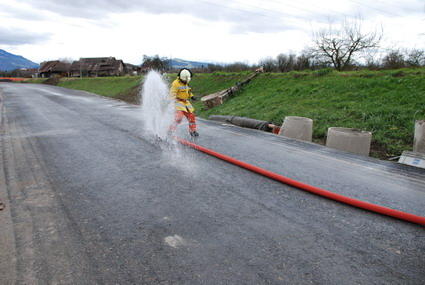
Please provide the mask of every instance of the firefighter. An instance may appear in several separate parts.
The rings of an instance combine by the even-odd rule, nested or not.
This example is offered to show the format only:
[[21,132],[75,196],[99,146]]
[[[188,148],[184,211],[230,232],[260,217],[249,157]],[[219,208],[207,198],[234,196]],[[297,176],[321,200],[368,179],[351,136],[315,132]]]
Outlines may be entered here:
[[194,100],[191,88],[188,84],[190,81],[192,76],[192,72],[188,69],[184,68],[179,71],[176,81],[175,79],[171,86],[170,91],[170,95],[175,101],[175,105],[176,111],[175,116],[175,120],[174,124],[170,127],[170,131],[173,132],[176,130],[178,124],[180,124],[183,118],[186,117],[189,123],[189,132],[191,136],[196,137],[200,135],[197,131],[196,118],[194,112],[195,110],[190,101],[190,99]]

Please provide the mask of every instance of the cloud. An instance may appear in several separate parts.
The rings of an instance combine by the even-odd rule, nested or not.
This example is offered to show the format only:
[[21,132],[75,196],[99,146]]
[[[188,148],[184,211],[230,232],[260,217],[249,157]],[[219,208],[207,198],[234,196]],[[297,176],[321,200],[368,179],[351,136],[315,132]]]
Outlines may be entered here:
[[175,1],[153,0],[94,0],[90,1],[82,0],[65,1],[45,0],[28,0],[24,2],[34,7],[52,12],[68,17],[83,18],[93,20],[105,21],[105,17],[111,14],[137,12],[143,12],[151,14],[177,14],[183,16],[188,15],[209,21],[221,21],[228,22],[234,25],[232,31],[236,33],[257,32],[270,32],[283,31],[294,28],[293,24],[288,24],[288,19],[304,19],[303,17],[281,13],[271,10],[260,9],[253,6],[247,6],[235,5],[228,1],[202,0],[185,0]]
[[31,44],[43,41],[49,39],[50,35],[45,33],[44,34],[36,33],[31,32],[19,29],[11,29],[0,27],[0,44],[5,45],[14,45]]
[[34,21],[40,20],[44,20],[45,16],[39,11],[35,11],[33,8],[27,9],[20,7],[14,6],[10,6],[6,4],[2,4],[2,8],[1,13],[16,19],[27,20],[36,20]]
[[304,0],[290,1],[271,0],[265,1],[244,1],[206,0],[181,0],[177,1],[161,0],[93,0],[89,1],[83,0],[64,1],[50,0],[18,0],[26,5],[30,5],[36,9],[52,12],[67,17],[88,19],[100,25],[108,25],[108,15],[115,14],[137,12],[142,12],[155,15],[164,14],[176,14],[182,17],[189,15],[204,20],[214,22],[226,22],[232,25],[231,32],[235,34],[282,32],[295,29],[304,30],[307,23],[327,23],[331,21],[341,22],[345,18],[351,18],[360,16],[364,19],[372,19],[380,15],[388,17],[400,17],[409,16],[424,12],[424,6],[422,0],[405,0],[401,5],[388,0],[383,0],[372,2],[364,0],[348,0],[344,1],[326,0],[321,2]]
[[423,0],[405,0],[401,2],[380,0],[372,2],[368,0],[352,0],[351,3],[355,8],[361,10],[364,14],[372,17],[374,16],[381,15],[389,17],[397,17],[410,16],[424,14],[425,10],[425,5]]

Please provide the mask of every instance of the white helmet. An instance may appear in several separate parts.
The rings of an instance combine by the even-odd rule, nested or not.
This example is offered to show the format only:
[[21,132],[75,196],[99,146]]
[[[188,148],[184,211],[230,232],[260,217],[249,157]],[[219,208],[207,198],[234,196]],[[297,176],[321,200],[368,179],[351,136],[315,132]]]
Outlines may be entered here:
[[182,69],[179,74],[179,76],[180,80],[185,81],[183,82],[189,83],[189,82],[191,79],[191,72],[187,69]]

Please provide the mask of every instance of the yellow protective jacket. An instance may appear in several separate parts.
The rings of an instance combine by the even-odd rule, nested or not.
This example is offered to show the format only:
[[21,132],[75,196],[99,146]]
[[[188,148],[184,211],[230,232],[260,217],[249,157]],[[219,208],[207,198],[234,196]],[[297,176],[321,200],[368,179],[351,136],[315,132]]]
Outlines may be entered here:
[[184,83],[178,78],[174,80],[171,86],[170,91],[170,95],[174,100],[175,98],[175,104],[176,110],[192,113],[196,110],[194,108],[192,105],[189,100],[193,95],[191,91],[191,87]]

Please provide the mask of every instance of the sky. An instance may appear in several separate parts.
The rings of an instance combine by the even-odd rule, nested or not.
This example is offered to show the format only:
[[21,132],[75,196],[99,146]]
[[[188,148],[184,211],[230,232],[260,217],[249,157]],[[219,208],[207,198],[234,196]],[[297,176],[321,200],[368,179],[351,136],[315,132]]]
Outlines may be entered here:
[[103,57],[112,56],[133,64],[140,64],[144,55],[154,55],[198,61],[219,63],[242,62],[253,64],[264,58],[276,56],[281,53],[301,53],[303,49],[312,45],[312,36],[314,32],[332,25],[336,26],[344,21],[361,21],[363,32],[383,31],[381,50],[396,48],[408,48],[425,49],[425,0],[405,0],[401,1],[379,0],[370,1],[364,0],[299,0],[295,1],[281,0],[138,0],[0,0],[0,48],[14,54],[21,55],[37,63],[49,60],[64,59],[74,60],[83,57]]

